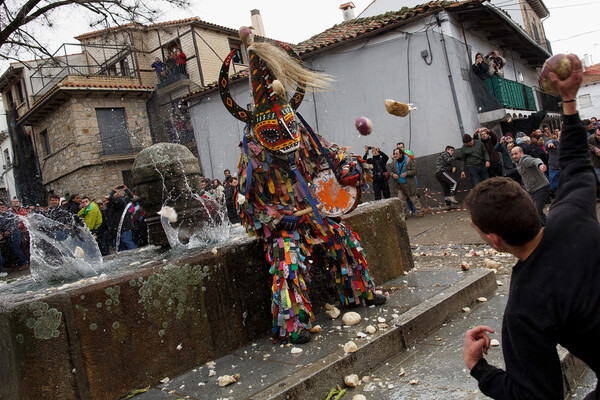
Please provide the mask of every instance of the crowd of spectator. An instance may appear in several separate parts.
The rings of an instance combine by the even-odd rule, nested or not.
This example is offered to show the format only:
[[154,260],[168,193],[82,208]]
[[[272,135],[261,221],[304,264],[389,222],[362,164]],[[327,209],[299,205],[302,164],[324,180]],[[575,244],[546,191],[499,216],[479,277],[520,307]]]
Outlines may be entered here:
[[[508,133],[500,138],[494,131],[484,127],[478,129],[471,135],[466,133],[463,137],[463,145],[459,157],[455,157],[455,147],[447,146],[437,159],[435,175],[442,188],[446,206],[452,207],[459,202],[455,198],[458,182],[453,175],[457,170],[455,163],[459,168],[461,180],[469,175],[472,187],[491,177],[502,176],[511,178],[520,184],[531,195],[542,222],[545,223],[544,205],[550,203],[558,186],[560,173],[559,162],[561,130],[544,125],[539,129],[535,129],[528,135],[524,132]],[[378,147],[366,146],[363,158],[373,167],[373,190],[376,200],[390,197],[392,184],[403,204],[405,215],[422,215],[423,211],[417,192],[418,184],[416,179],[417,171],[413,153],[400,142],[392,152],[392,159]],[[583,121],[588,131],[588,142],[591,160],[597,179],[597,200],[600,201],[600,125],[595,118]]]
[[157,56],[151,66],[155,71],[160,83],[171,77],[180,74],[187,75],[186,65],[187,63],[187,57],[183,51],[179,48],[174,48],[172,51],[168,52],[164,62]]

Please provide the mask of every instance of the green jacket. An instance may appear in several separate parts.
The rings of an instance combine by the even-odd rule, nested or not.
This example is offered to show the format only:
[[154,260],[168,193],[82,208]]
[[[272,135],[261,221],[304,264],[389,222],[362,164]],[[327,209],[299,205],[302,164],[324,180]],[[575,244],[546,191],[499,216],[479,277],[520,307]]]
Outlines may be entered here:
[[481,141],[475,138],[473,146],[469,146],[463,145],[461,152],[462,163],[461,166],[461,171],[465,171],[468,166],[484,166],[486,161],[490,161],[489,155],[485,147]]
[[91,202],[87,208],[83,208],[78,211],[78,216],[83,217],[84,221],[86,225],[89,230],[95,230],[101,225],[102,221],[102,215],[100,210],[98,206],[95,202]]

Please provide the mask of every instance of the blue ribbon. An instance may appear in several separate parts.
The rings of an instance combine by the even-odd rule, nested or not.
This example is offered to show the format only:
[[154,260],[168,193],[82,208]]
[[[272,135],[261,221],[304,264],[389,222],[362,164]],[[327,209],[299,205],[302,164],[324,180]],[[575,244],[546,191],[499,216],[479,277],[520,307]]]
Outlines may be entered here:
[[296,112],[296,115],[305,127],[307,131],[317,145],[319,149],[324,156],[330,168],[334,173],[337,180],[340,181],[336,170],[333,162],[329,156],[328,152],[323,146],[321,142],[314,132],[310,126],[298,112]]
[[318,207],[317,209],[317,204],[315,200],[312,196],[310,191],[306,183],[297,168],[293,154],[288,157],[289,164],[297,179],[300,183],[308,201],[313,211],[316,220],[319,224],[323,225],[323,221],[320,214]]
[[249,127],[249,124],[247,124],[245,130],[244,128],[243,143],[242,141],[243,145],[244,152],[247,158],[247,170],[246,183],[246,187],[244,191],[244,196],[246,196],[251,186],[252,182],[252,175],[253,169],[251,160],[249,154],[247,138],[246,131]]

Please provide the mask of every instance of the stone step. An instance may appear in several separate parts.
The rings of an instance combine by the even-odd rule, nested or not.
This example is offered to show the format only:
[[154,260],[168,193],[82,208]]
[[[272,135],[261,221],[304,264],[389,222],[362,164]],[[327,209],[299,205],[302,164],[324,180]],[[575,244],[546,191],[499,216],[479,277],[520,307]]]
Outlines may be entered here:
[[[351,327],[344,327],[341,318],[332,321],[323,313],[318,314],[316,323],[322,326],[322,333],[314,335],[310,343],[299,347],[303,352],[292,355],[292,346],[273,345],[269,338],[265,338],[215,361],[215,366],[203,365],[177,377],[171,377],[167,383],[136,396],[136,399],[177,399],[181,398],[202,399],[296,399],[325,398],[331,387],[338,385],[343,386],[343,376],[353,373],[363,376],[372,373],[394,356],[410,353],[410,349],[444,324],[461,314],[463,307],[473,305],[478,297],[492,295],[497,290],[495,273],[487,270],[472,270],[466,273],[454,271],[418,270],[388,282],[382,288],[390,293],[387,305],[355,310],[361,314],[362,320],[359,324]],[[357,338],[357,332],[362,332],[368,324],[377,325],[380,317],[389,326],[366,338]],[[218,387],[217,378],[222,375],[232,375],[240,373],[239,382],[226,387]],[[341,347],[351,339],[358,345],[358,351],[346,354]],[[358,393],[361,388],[351,390]]]

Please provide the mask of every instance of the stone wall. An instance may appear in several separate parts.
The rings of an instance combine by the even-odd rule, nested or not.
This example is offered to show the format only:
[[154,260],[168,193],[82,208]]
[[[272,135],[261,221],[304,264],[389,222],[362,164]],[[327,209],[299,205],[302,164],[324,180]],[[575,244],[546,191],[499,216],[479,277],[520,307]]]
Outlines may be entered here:
[[[96,197],[103,195],[108,187],[112,187],[123,182],[121,171],[131,169],[134,153],[122,156],[103,156],[103,150],[95,108],[124,108],[130,143],[133,151],[152,145],[146,108],[146,97],[131,97],[110,94],[110,96],[96,94],[86,97],[82,94],[69,99],[41,122],[33,126],[34,136],[34,143],[38,157],[44,185],[48,191],[53,191],[58,194],[71,193],[84,193]],[[46,130],[50,144],[51,154],[46,154],[41,133]]]

